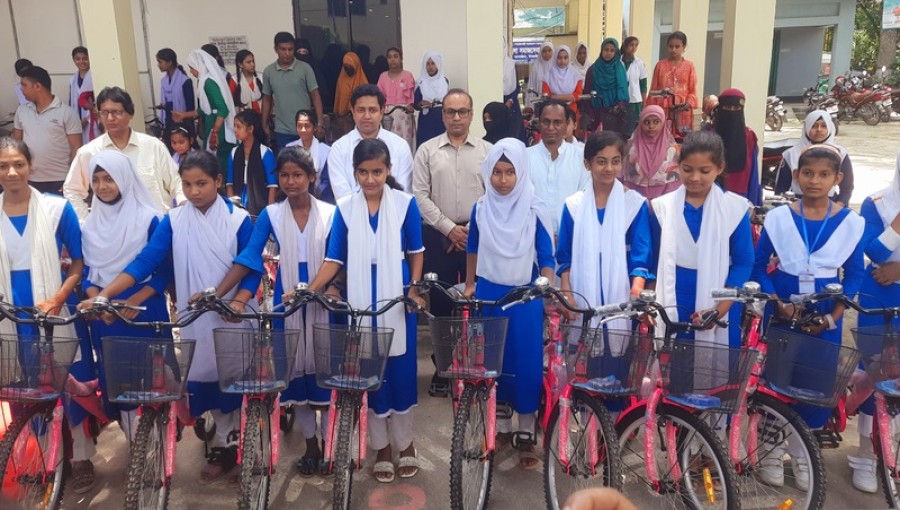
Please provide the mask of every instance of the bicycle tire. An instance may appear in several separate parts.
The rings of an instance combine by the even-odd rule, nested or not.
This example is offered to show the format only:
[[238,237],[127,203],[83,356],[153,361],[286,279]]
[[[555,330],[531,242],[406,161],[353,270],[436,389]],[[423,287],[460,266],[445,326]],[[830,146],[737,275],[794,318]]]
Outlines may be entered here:
[[[826,470],[817,440],[801,416],[793,409],[777,398],[763,393],[755,393],[748,400],[747,418],[758,414],[758,434],[760,445],[764,442],[766,437],[778,437],[782,440],[776,443],[768,442],[776,447],[786,448],[786,443],[789,438],[798,438],[808,462],[810,479],[809,488],[805,491],[796,487],[795,483],[787,482],[781,487],[766,484],[754,474],[760,467],[751,465],[748,454],[741,461],[741,466],[737,468],[739,485],[745,502],[753,501],[756,508],[762,505],[776,507],[789,498],[793,501],[793,508],[797,510],[809,510],[823,508],[826,495]],[[764,446],[757,446],[756,455],[763,459],[773,451],[775,447],[764,450]],[[748,446],[741,438],[746,452]]]
[[[486,452],[486,433],[485,422],[487,418],[486,403],[489,396],[489,389],[483,385],[466,384],[460,398],[454,419],[454,425],[451,443],[450,474],[450,501],[452,510],[481,510],[487,507],[491,488],[493,468],[493,452]],[[472,495],[476,496],[474,503],[470,501]],[[472,444],[466,439],[471,439],[478,444]]]
[[246,418],[243,436],[241,442],[241,466],[238,505],[239,510],[265,510],[268,506],[271,476],[269,462],[271,458],[271,425],[267,402],[259,399],[250,399],[246,408]]
[[335,443],[334,464],[334,481],[332,497],[332,506],[334,510],[346,510],[350,509],[353,468],[352,449],[351,442],[356,415],[358,408],[358,396],[349,392],[341,392],[336,405],[339,414],[337,431]]
[[[26,481],[41,480],[46,482],[21,484],[16,492],[23,508],[47,510],[54,510],[59,508],[63,496],[64,484],[63,480],[64,452],[64,442],[61,438],[57,446],[58,462],[56,466],[44,466],[42,461],[49,446],[46,442],[50,435],[48,428],[52,423],[56,402],[52,401],[47,403],[28,407],[13,420],[0,442],[0,481],[5,480],[9,463],[18,464],[15,469],[27,472],[29,476]],[[39,453],[23,459],[19,457],[35,452]],[[35,436],[35,428],[45,432]],[[38,471],[42,472],[42,476],[37,476]]]
[[[874,445],[874,449],[877,459],[877,474],[882,482],[882,490],[889,508],[900,508],[900,474],[895,476],[885,467],[884,456],[880,444],[880,433],[877,421],[873,426],[871,439]],[[891,419],[891,425],[895,454],[895,466],[900,467],[897,460],[900,460],[900,443],[898,439],[897,431],[893,431],[895,419]]]
[[867,125],[872,126],[878,125],[881,121],[881,116],[876,107],[870,103],[861,105],[858,111],[858,114]]
[[[671,421],[676,427],[677,462],[681,469],[690,468],[693,460],[711,463],[704,466],[699,475],[689,475],[687,471],[679,478],[671,478],[666,466],[659,466],[660,489],[653,488],[646,478],[643,444],[646,405],[634,408],[616,424],[624,475],[623,490],[639,508],[656,508],[700,510],[710,508],[729,510],[740,510],[741,504],[736,472],[721,441],[705,422],[688,410],[662,402],[657,409],[657,432],[658,449],[663,446],[664,433],[658,427]],[[714,476],[710,470],[715,500],[706,505],[697,499],[699,492],[695,486],[698,480],[702,484],[704,472],[711,467],[716,468]],[[665,451],[655,453],[656,462],[665,462],[667,458]],[[696,446],[703,455],[691,457]],[[636,448],[630,444],[633,440],[637,444]],[[647,499],[648,491],[651,499]]]
[[[581,391],[572,392],[568,436],[574,446],[569,454],[570,464],[565,470],[559,461],[559,435],[560,405],[555,405],[548,423],[544,453],[544,489],[547,506],[549,510],[559,510],[568,497],[578,490],[600,485],[621,491],[623,483],[623,473],[618,441],[613,421],[601,400]],[[597,479],[591,477],[594,466],[582,456],[589,453],[585,446],[586,425],[590,424],[590,418],[584,414],[586,408],[596,417],[599,427],[598,445],[602,445],[600,458],[603,465],[600,484],[596,483]],[[559,490],[560,482],[569,484],[568,490],[563,491]],[[580,466],[571,464],[576,458],[587,463]],[[573,431],[573,426],[579,429]]]
[[[158,409],[146,407],[142,411],[131,448],[129,465],[126,477],[125,510],[163,510],[167,508],[171,483],[170,476],[163,479],[166,445],[166,428],[168,421],[168,404]],[[153,483],[148,485],[149,480]]]

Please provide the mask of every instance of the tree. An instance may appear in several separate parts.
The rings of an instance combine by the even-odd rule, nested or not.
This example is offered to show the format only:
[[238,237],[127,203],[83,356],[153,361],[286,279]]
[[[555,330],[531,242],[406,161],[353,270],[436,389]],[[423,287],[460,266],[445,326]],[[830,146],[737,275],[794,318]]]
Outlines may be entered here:
[[882,2],[877,0],[857,0],[852,54],[851,55],[851,68],[858,70],[872,70],[876,68],[881,31],[881,24]]

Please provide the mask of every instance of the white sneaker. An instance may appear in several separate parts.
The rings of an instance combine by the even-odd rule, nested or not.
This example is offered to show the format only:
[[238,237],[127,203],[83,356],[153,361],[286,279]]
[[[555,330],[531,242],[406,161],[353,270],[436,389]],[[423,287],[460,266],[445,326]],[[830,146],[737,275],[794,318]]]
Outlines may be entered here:
[[802,491],[807,491],[809,488],[810,479],[809,478],[809,467],[806,457],[801,457],[795,458],[791,456],[791,464],[794,477],[794,483],[797,488]]
[[878,483],[876,475],[876,460],[871,458],[852,456],[848,456],[848,462],[853,471],[852,480],[853,487],[863,492],[874,493],[878,491]]
[[780,487],[784,485],[784,467],[783,458],[785,453],[785,449],[783,445],[778,445],[770,450],[764,451],[760,450],[759,455],[764,457],[760,459],[757,474],[758,478],[763,482],[771,486]]

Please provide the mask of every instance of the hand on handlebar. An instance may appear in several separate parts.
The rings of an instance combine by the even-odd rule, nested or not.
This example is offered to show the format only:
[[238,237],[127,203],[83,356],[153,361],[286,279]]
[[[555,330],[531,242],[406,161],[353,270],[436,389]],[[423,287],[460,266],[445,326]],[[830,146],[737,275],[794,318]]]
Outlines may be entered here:
[[48,315],[58,315],[60,312],[64,303],[65,302],[59,302],[54,298],[52,297],[35,305],[36,309]]
[[872,272],[873,277],[877,283],[883,286],[887,286],[893,284],[895,281],[900,280],[900,262],[887,262],[874,269]]
[[719,311],[715,309],[708,309],[695,312],[691,317],[691,321],[697,330],[709,330],[722,325],[721,321],[718,321]]
[[475,285],[466,283],[466,285],[463,291],[462,292],[462,297],[466,299],[471,299],[474,297],[475,291]]
[[[574,320],[577,316],[577,314],[567,309],[561,302],[556,305],[557,310],[566,320],[570,321]],[[563,291],[562,298],[566,300],[567,303],[576,303],[574,296],[570,291]]]
[[[426,304],[424,299],[419,295],[419,288],[415,286],[411,286],[408,291],[407,297],[411,302],[416,304],[419,309],[424,309]],[[408,305],[407,306],[408,311],[413,312],[418,311],[415,307]]]
[[[228,306],[234,314],[240,314],[244,313],[247,305],[243,302],[236,300],[228,302]],[[236,317],[230,315],[226,313],[220,313],[221,317],[226,321],[232,323],[240,323],[243,319]]]

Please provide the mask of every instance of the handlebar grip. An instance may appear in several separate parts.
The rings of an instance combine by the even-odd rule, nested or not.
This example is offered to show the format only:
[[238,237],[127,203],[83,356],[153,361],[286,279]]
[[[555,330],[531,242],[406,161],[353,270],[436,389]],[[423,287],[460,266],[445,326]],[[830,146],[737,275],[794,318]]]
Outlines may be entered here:
[[617,313],[623,311],[630,309],[630,303],[626,302],[624,303],[620,303],[601,306],[595,308],[594,311],[595,315],[608,315]]
[[737,289],[731,288],[725,288],[721,289],[714,289],[710,292],[713,299],[725,300],[730,299],[735,299],[739,297],[739,293]]

